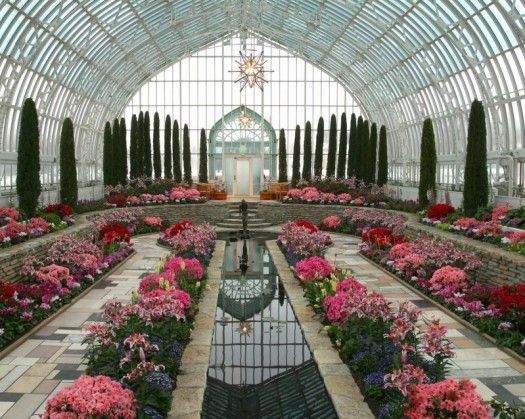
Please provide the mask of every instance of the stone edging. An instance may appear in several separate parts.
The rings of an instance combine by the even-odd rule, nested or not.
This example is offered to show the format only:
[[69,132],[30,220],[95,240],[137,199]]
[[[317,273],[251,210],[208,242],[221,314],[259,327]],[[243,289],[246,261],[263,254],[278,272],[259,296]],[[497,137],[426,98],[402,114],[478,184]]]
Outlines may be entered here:
[[58,310],[43,320],[7,346],[0,351],[0,360],[17,348],[30,338],[30,336],[45,326],[65,311],[82,298],[96,286],[121,267],[131,257],[137,252],[133,249],[125,258],[116,265],[115,265],[108,271],[103,274],[102,277],[95,281],[69,302],[60,307]]
[[331,340],[313,311],[309,306],[299,282],[295,278],[284,256],[275,241],[267,241],[266,244],[300,325],[307,343],[317,364],[321,376],[339,417],[375,418],[364,398],[358,386],[352,376],[347,365],[343,363],[337,350],[333,348]]
[[431,303],[441,310],[447,315],[467,328],[475,332],[495,345],[496,347],[521,363],[525,365],[525,358],[510,348],[498,344],[495,338],[479,330],[476,326],[469,322],[427,295],[407,282],[403,280],[374,261],[365,256],[360,253],[358,253],[361,258],[372,264],[372,265],[388,275],[399,283],[405,286],[413,292],[427,301]]
[[181,362],[181,367],[177,376],[176,387],[172,394],[172,406],[167,418],[200,418],[205,389],[207,384],[207,376],[217,304],[226,241],[217,240],[214,252],[208,268],[206,288],[199,302],[198,312],[193,323],[194,327],[191,334],[191,339],[184,351]]

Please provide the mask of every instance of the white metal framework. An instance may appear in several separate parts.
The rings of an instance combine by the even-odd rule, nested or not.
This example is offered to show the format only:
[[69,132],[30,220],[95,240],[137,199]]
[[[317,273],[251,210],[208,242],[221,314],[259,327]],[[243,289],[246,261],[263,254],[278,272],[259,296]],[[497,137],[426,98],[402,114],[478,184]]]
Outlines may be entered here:
[[40,114],[44,181],[56,179],[55,162],[61,119],[71,115],[76,125],[76,139],[81,178],[86,180],[98,178],[103,123],[120,114],[138,88],[164,68],[219,40],[247,30],[273,42],[322,69],[352,92],[364,113],[373,120],[388,127],[392,177],[406,181],[416,181],[421,120],[426,116],[434,117],[442,183],[461,183],[469,105],[476,96],[486,107],[493,181],[504,180],[508,193],[514,193],[513,184],[524,182],[525,138],[525,78],[522,68],[525,58],[525,9],[524,0],[218,0],[203,1],[191,0],[1,0],[0,6],[0,165],[3,186],[12,182],[20,107],[25,97],[34,97]]

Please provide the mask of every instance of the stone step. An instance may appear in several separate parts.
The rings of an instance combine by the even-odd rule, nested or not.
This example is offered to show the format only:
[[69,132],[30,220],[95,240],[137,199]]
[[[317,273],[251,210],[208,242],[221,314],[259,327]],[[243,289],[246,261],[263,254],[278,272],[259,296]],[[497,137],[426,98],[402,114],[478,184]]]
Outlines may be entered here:
[[[228,213],[227,216],[229,218],[233,218],[241,220],[242,219],[242,215],[237,213]],[[247,215],[248,219],[258,218],[257,217],[258,213],[248,213]]]
[[[224,219],[224,222],[233,223],[234,223],[242,225],[242,219],[236,218],[228,218]],[[266,222],[264,219],[258,218],[249,218],[248,221],[248,225],[251,225],[255,223]]]
[[[225,222],[220,222],[216,223],[216,226],[219,227],[227,228],[235,230],[242,230],[242,223],[235,223],[229,222],[223,221]],[[269,227],[273,225],[272,224],[268,222],[258,222],[260,223],[256,223],[248,224],[248,230],[252,229]]]

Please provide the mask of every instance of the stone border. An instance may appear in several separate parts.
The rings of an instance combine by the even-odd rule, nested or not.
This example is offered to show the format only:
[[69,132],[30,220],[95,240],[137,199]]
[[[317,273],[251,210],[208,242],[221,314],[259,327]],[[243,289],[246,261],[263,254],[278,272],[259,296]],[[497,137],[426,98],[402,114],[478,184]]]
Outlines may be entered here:
[[207,377],[217,305],[226,242],[222,240],[217,240],[214,252],[208,268],[206,288],[199,302],[198,312],[193,323],[194,327],[191,334],[191,339],[184,351],[181,362],[181,367],[177,376],[177,383],[172,395],[172,406],[167,418],[193,418],[197,419],[201,417],[201,411],[204,398],[205,389],[207,385]]
[[283,254],[277,245],[276,241],[267,241],[266,244],[287,294],[295,314],[303,332],[306,341],[312,353],[335,409],[339,417],[371,418],[375,417],[363,397],[359,388],[351,374],[347,365],[343,363],[337,350],[333,348],[332,343],[326,331],[304,297],[304,292],[299,282],[294,276]]
[[106,272],[101,277],[95,281],[69,302],[60,307],[58,310],[43,320],[14,341],[12,342],[6,347],[0,351],[0,360],[2,359],[29,339],[32,335],[45,326],[81,299],[97,285],[106,279],[117,270],[134,255],[137,253],[134,249],[133,251],[121,261]]

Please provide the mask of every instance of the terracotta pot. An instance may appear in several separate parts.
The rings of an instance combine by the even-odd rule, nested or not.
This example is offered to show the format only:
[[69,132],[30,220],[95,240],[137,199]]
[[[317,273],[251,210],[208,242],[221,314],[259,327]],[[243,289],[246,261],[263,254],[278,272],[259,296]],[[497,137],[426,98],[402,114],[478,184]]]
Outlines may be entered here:
[[214,191],[212,195],[212,199],[215,200],[226,200],[227,198],[227,192],[220,192]]
[[273,193],[269,191],[261,191],[260,194],[260,200],[272,200],[273,198]]

